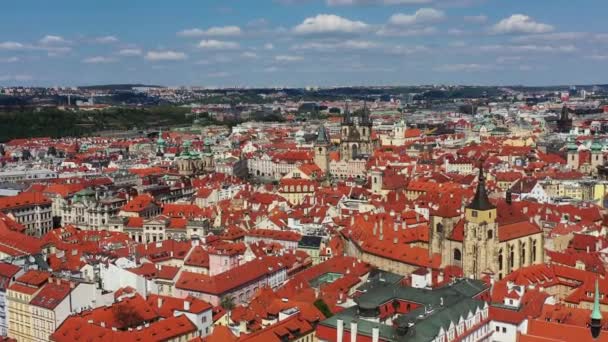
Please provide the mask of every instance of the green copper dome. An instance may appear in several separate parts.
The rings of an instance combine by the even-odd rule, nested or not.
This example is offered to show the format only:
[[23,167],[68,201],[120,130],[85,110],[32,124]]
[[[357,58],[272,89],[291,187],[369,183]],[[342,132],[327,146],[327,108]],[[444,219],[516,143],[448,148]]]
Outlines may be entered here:
[[595,138],[593,142],[590,147],[592,151],[597,152],[601,151],[604,148],[597,137],[597,133]]
[[578,147],[573,139],[571,137],[567,139],[569,140],[568,141],[567,146],[568,151],[574,151],[578,150]]

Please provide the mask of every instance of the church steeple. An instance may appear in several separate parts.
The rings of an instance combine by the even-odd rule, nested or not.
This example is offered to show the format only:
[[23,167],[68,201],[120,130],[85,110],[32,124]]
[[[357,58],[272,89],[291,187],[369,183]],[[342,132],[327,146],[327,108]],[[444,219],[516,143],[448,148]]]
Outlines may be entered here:
[[328,145],[330,142],[325,128],[324,125],[320,125],[318,128],[318,132],[317,137],[315,144],[318,145]]
[[479,167],[479,171],[478,182],[476,192],[474,197],[471,203],[466,207],[469,209],[483,211],[491,210],[496,208],[489,200],[485,185],[485,176],[483,170],[483,161],[481,161]]
[[367,106],[367,102],[365,101],[364,100],[364,105],[362,110],[361,119],[361,124],[371,126],[372,124],[372,120],[371,122],[369,110]]
[[343,118],[343,124],[346,125],[350,125],[353,123],[348,103],[349,102],[345,101],[345,106]]
[[594,303],[592,312],[591,317],[590,328],[592,336],[594,339],[598,337],[601,331],[601,327],[602,325],[601,321],[602,319],[602,315],[600,310],[599,295],[599,282],[596,278],[595,286],[595,290]]

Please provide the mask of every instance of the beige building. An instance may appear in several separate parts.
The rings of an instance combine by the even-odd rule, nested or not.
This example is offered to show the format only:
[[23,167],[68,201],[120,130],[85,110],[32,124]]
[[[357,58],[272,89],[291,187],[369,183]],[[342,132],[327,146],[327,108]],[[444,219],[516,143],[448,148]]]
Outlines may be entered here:
[[[464,219],[459,215],[445,215],[452,217],[431,216],[431,227],[430,236],[431,244],[430,253],[442,253],[442,266],[453,265],[461,267],[465,276],[474,276],[477,280],[486,275],[501,279],[511,272],[521,267],[543,263],[544,259],[544,251],[542,230],[536,224],[531,222],[524,216],[518,216],[512,212],[499,222],[498,218],[497,207],[490,202],[485,187],[485,176],[480,168],[478,187],[473,200],[464,210]],[[506,206],[511,206],[511,199],[507,197]],[[503,210],[510,210],[504,206]]]

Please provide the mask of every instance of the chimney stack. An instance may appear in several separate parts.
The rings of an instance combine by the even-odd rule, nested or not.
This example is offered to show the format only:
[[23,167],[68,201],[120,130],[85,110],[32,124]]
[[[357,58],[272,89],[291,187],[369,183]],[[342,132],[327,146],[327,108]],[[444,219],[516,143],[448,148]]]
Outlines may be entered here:
[[350,328],[350,332],[351,342],[357,342],[357,322],[353,320],[351,323]]
[[343,320],[339,319],[337,321],[337,337],[336,341],[338,341],[342,342],[343,340],[343,331],[344,327],[343,324]]

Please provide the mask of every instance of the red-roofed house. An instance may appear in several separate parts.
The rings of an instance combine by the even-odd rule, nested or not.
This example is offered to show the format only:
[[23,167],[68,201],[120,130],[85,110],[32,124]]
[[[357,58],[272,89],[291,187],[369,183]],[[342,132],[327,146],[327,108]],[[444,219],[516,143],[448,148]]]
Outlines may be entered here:
[[0,197],[0,211],[6,214],[10,214],[14,219],[25,227],[26,234],[39,237],[52,229],[51,201],[41,193],[37,192],[23,192],[15,196]]
[[230,297],[234,299],[235,304],[247,304],[251,298],[261,287],[268,286],[272,288],[276,288],[285,281],[287,275],[286,266],[281,263],[281,259],[277,257],[261,257],[229,270],[214,276],[210,276],[188,272],[182,272],[177,283],[175,292],[178,297],[185,297],[189,295],[202,299],[209,302],[214,305],[219,305],[223,298]]

